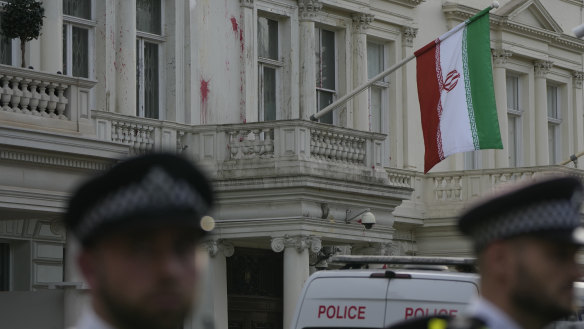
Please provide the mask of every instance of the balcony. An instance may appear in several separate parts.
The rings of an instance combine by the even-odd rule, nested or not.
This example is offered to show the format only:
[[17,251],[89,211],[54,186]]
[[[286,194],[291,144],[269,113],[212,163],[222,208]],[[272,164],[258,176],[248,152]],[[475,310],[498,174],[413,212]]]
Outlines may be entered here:
[[92,116],[95,121],[98,139],[128,145],[131,154],[138,154],[151,151],[169,151],[184,152],[202,164],[215,176],[219,175],[224,178],[240,178],[275,175],[297,175],[304,174],[372,182],[387,183],[388,177],[382,165],[382,148],[385,135],[344,128],[300,120],[293,120],[235,124],[194,126],[138,117],[127,116],[109,112],[93,111]]
[[89,93],[96,81],[81,78],[77,78],[4,65],[0,65],[0,122],[7,125],[20,126],[45,129],[62,132],[78,132],[91,134],[94,128],[90,116]]

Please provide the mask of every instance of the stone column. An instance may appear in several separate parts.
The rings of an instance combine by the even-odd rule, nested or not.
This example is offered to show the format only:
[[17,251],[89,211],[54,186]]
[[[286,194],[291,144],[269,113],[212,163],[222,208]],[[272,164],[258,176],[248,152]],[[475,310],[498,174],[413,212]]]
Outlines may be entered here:
[[116,72],[116,91],[115,112],[127,115],[135,116],[137,107],[136,100],[136,4],[136,0],[117,1],[116,12],[116,28],[115,32],[116,48],[117,52],[114,64]]
[[[254,15],[254,0],[240,0],[241,6],[241,17],[240,28],[242,31],[242,41],[241,72],[242,90],[240,106],[240,117],[247,122],[254,122],[259,121],[258,112],[258,70],[256,44],[256,38],[254,26],[255,22]],[[244,47],[243,40],[249,40]]]
[[[366,32],[370,24],[374,20],[373,15],[369,14],[352,14],[353,26],[353,43],[352,47],[353,67],[353,88],[356,88],[368,81],[367,50],[367,37]],[[364,131],[370,131],[370,121],[369,100],[367,91],[363,91],[353,98],[353,128]]]
[[[395,130],[403,129],[402,134],[396,134],[394,138],[398,139],[403,135],[403,149],[397,151],[398,153],[393,155],[396,162],[397,168],[414,169],[419,168],[423,168],[423,152],[418,151],[424,149],[423,138],[420,138],[421,130],[420,125],[421,119],[417,94],[416,73],[416,62],[413,60],[402,66],[401,71],[403,98],[403,106],[395,111],[402,111],[401,115],[402,121],[395,118],[390,129]],[[417,34],[418,29],[410,27],[405,27],[402,31],[402,59],[408,57],[414,53],[413,42]],[[399,122],[403,121],[403,127]],[[399,71],[392,74],[398,74]]]
[[[574,154],[576,154],[584,151],[584,126],[583,93],[583,89],[582,87],[584,79],[584,72],[580,71],[574,71],[573,74],[573,104],[574,112],[573,116],[574,126],[573,125],[574,133]],[[578,168],[584,168],[584,158],[582,157],[578,161]]]
[[512,56],[512,52],[502,49],[496,49],[492,52],[494,67],[493,79],[499,125],[500,129],[503,146],[503,150],[495,150],[495,168],[504,168],[509,167],[508,136],[508,125],[506,83],[506,70],[505,65],[507,64],[508,58]]
[[548,126],[547,105],[547,88],[546,77],[554,63],[547,61],[539,61],[534,63],[535,77],[535,87],[534,91],[535,95],[535,137],[536,165],[540,166],[549,164]]
[[71,233],[66,242],[65,266],[64,271],[65,275],[64,290],[64,311],[63,315],[65,328],[73,327],[77,323],[85,305],[89,302],[89,290],[87,284],[83,282],[85,281],[77,266],[77,257],[80,250],[80,246],[77,240],[73,239]]
[[[201,302],[199,303],[198,318],[193,322],[208,322],[211,314],[214,325],[213,328],[228,328],[227,275],[226,257],[231,257],[234,253],[234,246],[230,243],[224,240],[212,240],[204,243],[209,255],[209,262],[204,287],[201,287]],[[194,325],[193,328],[204,328],[203,323],[198,323],[198,325]]]
[[[43,8],[45,8],[42,31],[40,38],[40,45],[42,53],[40,57],[40,70],[52,73],[63,72],[63,21],[62,17],[63,8],[62,6],[63,0],[43,0]],[[31,59],[36,55],[30,47],[27,52],[26,66],[33,65]]]
[[316,100],[316,82],[315,43],[315,25],[314,20],[316,16],[322,8],[322,3],[318,0],[298,0],[300,23],[299,41],[300,69],[299,75],[300,79],[300,118],[305,120],[309,119],[311,115],[315,114],[317,109]]
[[311,236],[285,236],[272,239],[271,244],[272,250],[276,252],[280,252],[284,251],[284,261],[283,270],[284,274],[283,283],[284,288],[283,307],[283,328],[288,328],[291,324],[298,298],[309,275],[309,250],[314,253],[318,252],[321,248],[321,242],[320,238]]

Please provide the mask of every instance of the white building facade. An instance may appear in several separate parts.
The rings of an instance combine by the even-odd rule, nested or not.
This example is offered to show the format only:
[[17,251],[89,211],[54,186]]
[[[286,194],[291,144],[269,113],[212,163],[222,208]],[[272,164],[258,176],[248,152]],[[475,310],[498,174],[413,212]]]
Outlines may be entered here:
[[[21,68],[18,42],[2,38],[0,48],[0,320],[9,327],[61,328],[75,324],[87,289],[74,266],[75,243],[63,228],[62,217],[68,197],[79,182],[130,155],[162,150],[180,153],[201,164],[214,180],[219,201],[213,215],[218,226],[205,245],[209,259],[209,279],[202,292],[202,309],[184,328],[288,328],[301,287],[311,271],[327,268],[326,259],[333,253],[454,256],[471,255],[471,250],[455,229],[456,216],[471,200],[510,181],[558,172],[583,177],[584,160],[561,164],[584,149],[584,111],[582,87],[584,76],[584,42],[573,35],[572,28],[584,22],[583,0],[502,0],[499,8],[491,12],[491,44],[496,102],[504,149],[479,151],[451,156],[427,174],[422,174],[424,151],[417,94],[415,60],[408,63],[314,123],[308,118],[488,5],[485,0],[44,0],[45,18],[41,37],[26,44],[26,69]],[[375,215],[376,224],[369,230],[352,217],[367,208]],[[36,316],[21,317],[21,308]]]

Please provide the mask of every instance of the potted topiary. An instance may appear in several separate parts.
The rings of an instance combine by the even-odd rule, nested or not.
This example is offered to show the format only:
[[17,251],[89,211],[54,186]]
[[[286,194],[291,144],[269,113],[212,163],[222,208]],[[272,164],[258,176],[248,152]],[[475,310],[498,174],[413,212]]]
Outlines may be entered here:
[[0,33],[11,39],[16,38],[20,39],[21,53],[21,66],[25,68],[25,44],[33,39],[37,39],[40,35],[43,24],[44,10],[40,1],[32,0],[8,0],[8,2],[2,6],[0,13]]

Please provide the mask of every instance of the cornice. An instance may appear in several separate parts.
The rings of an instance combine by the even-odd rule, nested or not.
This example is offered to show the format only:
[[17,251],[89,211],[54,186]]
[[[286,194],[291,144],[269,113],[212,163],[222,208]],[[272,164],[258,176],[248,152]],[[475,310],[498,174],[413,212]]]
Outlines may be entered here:
[[[520,34],[526,37],[534,40],[547,42],[557,47],[573,52],[581,53],[584,49],[584,40],[579,39],[569,35],[526,25],[518,22],[512,21],[506,16],[501,16],[491,13],[490,16],[491,30],[496,29],[505,32]],[[443,6],[443,11],[447,20],[453,20],[459,23],[475,15],[478,11],[477,9],[462,5],[449,3]]]
[[25,150],[20,150],[0,149],[0,160],[20,162],[28,164],[56,167],[87,170],[94,171],[103,171],[109,169],[114,163],[110,161],[96,160],[91,160],[75,157],[68,157],[62,154],[54,155],[35,152],[29,152]]
[[426,0],[385,0],[388,2],[393,3],[407,7],[411,8],[415,8],[416,7],[420,4]]

